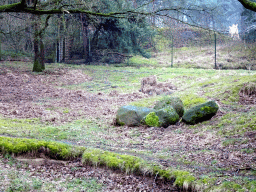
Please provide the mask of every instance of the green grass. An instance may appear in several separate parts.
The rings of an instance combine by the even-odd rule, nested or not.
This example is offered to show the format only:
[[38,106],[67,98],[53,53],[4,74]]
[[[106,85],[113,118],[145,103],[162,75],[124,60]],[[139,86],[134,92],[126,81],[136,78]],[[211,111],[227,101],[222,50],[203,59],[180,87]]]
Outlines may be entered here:
[[148,59],[144,57],[140,56],[135,56],[133,57],[128,60],[128,64],[131,64],[137,66],[156,66],[158,63],[156,59],[152,58]]

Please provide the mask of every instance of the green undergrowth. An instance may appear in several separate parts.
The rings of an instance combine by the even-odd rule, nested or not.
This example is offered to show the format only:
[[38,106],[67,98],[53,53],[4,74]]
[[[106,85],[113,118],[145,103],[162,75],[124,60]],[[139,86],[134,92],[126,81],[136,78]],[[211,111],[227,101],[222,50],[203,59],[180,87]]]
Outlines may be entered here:
[[50,157],[56,159],[65,159],[67,160],[79,157],[85,149],[84,147],[74,146],[69,145],[62,143],[57,142],[40,140],[32,139],[21,138],[1,137],[0,135],[0,152],[4,154],[9,154],[20,155],[28,153],[34,155],[36,155],[41,152]]
[[237,181],[228,181],[228,177],[219,187],[215,186],[214,189],[216,191],[234,192],[232,191],[240,192],[245,192],[247,191],[256,192],[256,182],[255,180],[251,180],[246,178],[237,177],[236,180]]
[[40,122],[40,119],[19,119],[1,118],[0,116],[0,134],[2,135],[18,137],[22,137],[38,139],[47,140],[75,141],[81,141],[93,143],[95,142],[102,141],[102,139],[98,137],[98,134],[106,134],[106,126],[99,120],[92,120],[88,119],[78,120],[58,126]]

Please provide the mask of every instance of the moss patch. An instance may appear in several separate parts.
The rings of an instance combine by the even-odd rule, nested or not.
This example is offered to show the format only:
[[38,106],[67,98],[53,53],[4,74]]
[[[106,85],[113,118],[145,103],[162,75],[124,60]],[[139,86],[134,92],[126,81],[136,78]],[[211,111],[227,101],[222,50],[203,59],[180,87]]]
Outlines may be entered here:
[[8,153],[10,154],[19,155],[23,154],[28,153],[34,154],[35,156],[39,153],[43,153],[48,156],[55,159],[72,159],[78,157],[82,155],[82,153],[85,149],[84,147],[72,146],[65,144],[57,142],[49,141],[38,140],[34,139],[18,138],[4,137],[0,137],[0,152],[4,154]]
[[175,180],[174,184],[180,187],[187,186],[187,189],[191,187],[194,181],[196,180],[194,176],[192,176],[189,172],[185,171],[177,170],[165,170],[161,168],[160,167],[160,166],[153,165],[137,157],[132,156],[128,155],[123,155],[112,152],[100,150],[101,149],[86,149],[82,157],[82,162],[85,164],[91,164],[97,166],[105,166],[112,169],[116,170],[116,169],[124,171],[127,173],[131,173],[147,175],[156,175],[162,178],[167,179],[175,179]]
[[156,112],[152,112],[150,113],[145,117],[145,121],[146,125],[153,127],[159,127],[159,117],[154,113]]

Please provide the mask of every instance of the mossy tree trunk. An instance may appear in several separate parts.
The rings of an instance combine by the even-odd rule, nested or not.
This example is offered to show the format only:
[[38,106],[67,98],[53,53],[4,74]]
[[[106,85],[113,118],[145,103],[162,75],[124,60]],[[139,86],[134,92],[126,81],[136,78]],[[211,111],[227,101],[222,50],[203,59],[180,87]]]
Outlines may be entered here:
[[33,72],[41,72],[45,69],[44,56],[44,47],[42,33],[40,31],[39,26],[40,20],[40,16],[35,16],[34,19],[35,22],[34,27],[34,59],[33,68]]

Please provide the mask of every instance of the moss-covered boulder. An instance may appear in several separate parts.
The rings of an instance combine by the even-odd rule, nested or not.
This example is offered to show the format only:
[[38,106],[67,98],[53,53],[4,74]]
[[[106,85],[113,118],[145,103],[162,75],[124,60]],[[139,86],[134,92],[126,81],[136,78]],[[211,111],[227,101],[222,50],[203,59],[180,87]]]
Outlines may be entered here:
[[154,112],[154,110],[149,108],[144,107],[140,107],[128,105],[129,106],[123,106],[118,109],[116,117],[116,122],[119,126],[120,125],[137,126],[140,125],[141,119],[150,113],[150,112]]
[[181,117],[183,116],[184,112],[184,108],[183,103],[180,98],[176,97],[164,97],[164,98],[156,103],[154,107],[155,110],[161,110],[159,109],[165,108],[171,106],[175,109],[176,113]]
[[152,127],[167,127],[170,125],[177,123],[179,120],[179,115],[178,115],[173,107],[170,106],[150,113],[142,119],[141,123]]
[[182,118],[183,122],[184,122],[187,124],[192,124],[192,125],[197,123],[211,119],[217,112],[219,108],[216,102],[214,101],[208,101],[208,102],[195,106],[191,108],[185,112]]

